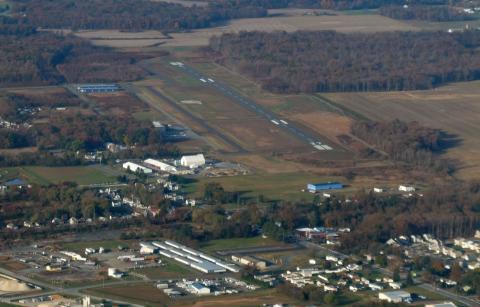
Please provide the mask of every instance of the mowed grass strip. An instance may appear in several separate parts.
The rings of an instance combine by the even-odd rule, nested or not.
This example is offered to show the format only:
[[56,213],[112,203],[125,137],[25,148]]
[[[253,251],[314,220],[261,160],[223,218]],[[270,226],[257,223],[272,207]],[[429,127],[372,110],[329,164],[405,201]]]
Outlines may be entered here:
[[172,300],[160,290],[156,288],[153,284],[145,283],[146,284],[141,284],[103,287],[90,289],[85,291],[88,294],[92,294],[113,299],[127,301],[132,303],[149,304],[154,304],[155,306],[170,305]]
[[305,199],[306,200],[312,200],[314,195],[307,192],[302,192],[302,189],[306,189],[307,183],[316,183],[332,181],[344,181],[344,177],[337,177],[331,176],[327,177],[306,173],[280,173],[278,174],[264,174],[240,176],[207,178],[199,178],[197,182],[191,184],[186,186],[186,191],[196,197],[202,197],[204,192],[205,185],[212,182],[219,183],[227,191],[238,191],[243,192],[242,197],[258,197],[262,195],[269,199],[279,199],[292,201]]
[[108,175],[98,169],[84,166],[66,167],[55,167],[33,166],[19,167],[19,174],[23,177],[25,177],[28,182],[42,185],[55,184],[66,182],[75,182],[80,185],[98,184],[115,182],[116,178],[110,175]]
[[200,249],[205,252],[210,253],[217,251],[234,249],[259,247],[268,246],[282,245],[282,243],[269,238],[263,238],[260,236],[249,238],[236,238],[226,239],[212,240],[205,243],[201,245]]

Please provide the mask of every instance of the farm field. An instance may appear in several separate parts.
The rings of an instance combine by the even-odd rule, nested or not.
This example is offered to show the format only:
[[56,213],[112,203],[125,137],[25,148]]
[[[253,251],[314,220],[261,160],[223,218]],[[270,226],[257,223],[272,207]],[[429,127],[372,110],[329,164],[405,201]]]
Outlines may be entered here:
[[458,138],[461,143],[447,150],[446,156],[461,161],[461,166],[457,176],[464,178],[478,179],[480,171],[480,140],[477,135],[480,129],[480,81],[453,84],[428,91],[415,91],[380,93],[335,93],[323,95],[336,104],[340,105],[373,120],[391,120],[397,118],[408,121],[417,121],[427,126],[444,130],[447,134],[452,134]]
[[117,30],[94,30],[90,31],[81,31],[73,32],[75,35],[90,40],[94,45],[118,48],[138,48],[154,46],[162,43],[167,37],[162,32],[153,30],[138,32],[125,32]]
[[45,185],[70,181],[71,182],[75,182],[80,185],[84,185],[116,182],[116,177],[100,168],[87,167],[83,166],[67,167],[54,167],[32,166],[28,166],[26,167],[20,167],[4,168],[0,169],[0,173],[2,174],[2,178],[7,178],[12,179],[18,177],[25,179],[27,182],[36,184]]
[[348,15],[343,13],[335,12],[336,15],[305,16],[302,11],[295,14],[290,14],[286,16],[273,16],[265,18],[257,18],[233,20],[225,26],[206,29],[195,30],[188,33],[172,33],[170,39],[164,41],[164,46],[176,47],[183,46],[203,46],[208,45],[209,38],[213,36],[225,33],[245,31],[283,31],[292,32],[302,30],[333,30],[341,32],[365,32],[388,31],[413,31],[417,29],[415,26],[399,21],[378,15]]
[[[312,14],[313,10],[323,12],[322,10],[282,9],[280,10],[270,10],[270,17],[260,18],[236,19],[217,27],[201,29],[180,33],[170,33],[168,38],[161,31],[127,32],[123,32],[116,30],[104,30],[82,31],[72,32],[78,36],[91,40],[93,44],[134,51],[158,50],[167,47],[190,47],[207,46],[210,37],[224,33],[247,31],[283,31],[292,32],[302,30],[334,30],[342,32],[365,32],[388,31],[413,31],[419,29],[417,25],[391,19],[368,11],[361,14],[357,13],[329,11],[328,14]],[[157,0],[177,3],[184,5],[201,4],[194,1],[176,0]],[[60,30],[66,32],[70,30]]]

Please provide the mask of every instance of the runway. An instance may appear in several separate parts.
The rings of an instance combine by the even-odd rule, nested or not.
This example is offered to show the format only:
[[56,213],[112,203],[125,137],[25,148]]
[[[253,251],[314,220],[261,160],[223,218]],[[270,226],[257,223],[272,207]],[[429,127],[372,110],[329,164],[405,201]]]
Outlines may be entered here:
[[264,108],[252,100],[246,97],[234,89],[224,83],[215,80],[208,76],[204,75],[193,68],[181,62],[170,62],[170,65],[174,66],[197,80],[206,86],[213,88],[225,96],[249,109],[261,117],[271,122],[271,124],[286,130],[297,138],[307,143],[320,151],[329,151],[334,149],[331,146],[324,143],[316,137],[312,136],[310,133],[303,131],[294,124],[290,123],[285,119],[280,118],[272,112]]

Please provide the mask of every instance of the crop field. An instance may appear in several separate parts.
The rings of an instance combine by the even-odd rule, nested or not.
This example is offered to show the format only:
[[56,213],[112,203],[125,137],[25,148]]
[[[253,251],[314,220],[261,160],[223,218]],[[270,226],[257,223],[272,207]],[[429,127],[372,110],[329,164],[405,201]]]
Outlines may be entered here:
[[480,140],[478,136],[480,128],[480,81],[458,83],[427,91],[390,92],[386,93],[340,93],[323,95],[338,104],[373,120],[391,120],[397,118],[408,121],[417,121],[425,125],[442,130],[459,138],[460,143],[447,151],[446,156],[460,160],[462,164],[458,175],[463,178],[478,178],[480,171]]
[[292,32],[302,30],[334,30],[342,32],[366,32],[389,31],[412,31],[418,29],[415,26],[399,21],[378,15],[351,15],[335,12],[336,16],[330,15],[321,15],[317,16],[304,14],[305,10],[293,10],[294,14],[289,14],[288,10],[284,10],[281,15],[264,18],[240,19],[231,21],[225,26],[196,30],[186,33],[171,33],[172,39],[168,39],[164,40],[164,46],[176,47],[183,46],[203,46],[207,45],[210,37],[225,33],[245,31],[265,31],[269,32],[278,31],[283,31]]
[[116,180],[115,176],[110,175],[98,168],[80,166],[76,167],[53,167],[27,166],[29,167],[6,168],[1,171],[6,171],[11,174],[16,173],[19,177],[24,178],[30,183],[34,183],[44,185],[69,181],[71,182],[75,182],[80,185],[84,185],[115,182]]
[[153,30],[140,32],[124,32],[117,30],[93,30],[91,31],[82,31],[74,32],[75,35],[89,40],[95,45],[117,48],[135,48],[135,49],[153,46],[160,44],[167,38],[162,32]]

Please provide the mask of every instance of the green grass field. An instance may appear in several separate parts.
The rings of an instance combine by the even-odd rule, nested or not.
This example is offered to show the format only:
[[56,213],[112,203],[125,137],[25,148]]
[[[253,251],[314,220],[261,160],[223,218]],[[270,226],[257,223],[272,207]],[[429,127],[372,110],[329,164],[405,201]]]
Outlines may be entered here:
[[138,269],[134,272],[145,275],[149,278],[152,279],[177,278],[192,277],[196,277],[202,275],[198,271],[164,257],[161,257],[162,263],[165,264],[164,266],[149,268]]
[[20,167],[4,168],[0,169],[0,174],[2,175],[1,180],[9,180],[15,178],[21,178],[32,184],[38,184],[42,185],[55,184],[68,181],[75,182],[80,185],[98,184],[105,183],[112,183],[116,182],[116,178],[111,174],[109,174],[101,168],[97,168],[84,166],[66,167],[54,167],[32,166],[28,166],[24,167]]
[[344,181],[344,177],[331,177],[317,176],[313,174],[303,173],[281,173],[277,174],[264,174],[228,177],[199,178],[197,182],[190,184],[186,186],[186,192],[201,198],[204,188],[207,183],[214,182],[221,184],[226,191],[241,191],[245,193],[241,196],[255,198],[262,195],[269,199],[279,199],[292,201],[301,200],[312,200],[314,196],[307,192],[300,191],[306,188],[307,184],[313,182],[340,181]]
[[212,240],[208,242],[201,245],[200,248],[203,251],[210,253],[216,251],[232,249],[245,248],[256,247],[278,245],[283,244],[272,239],[267,238],[265,239],[260,236],[256,237],[250,238],[236,238],[216,240]]

